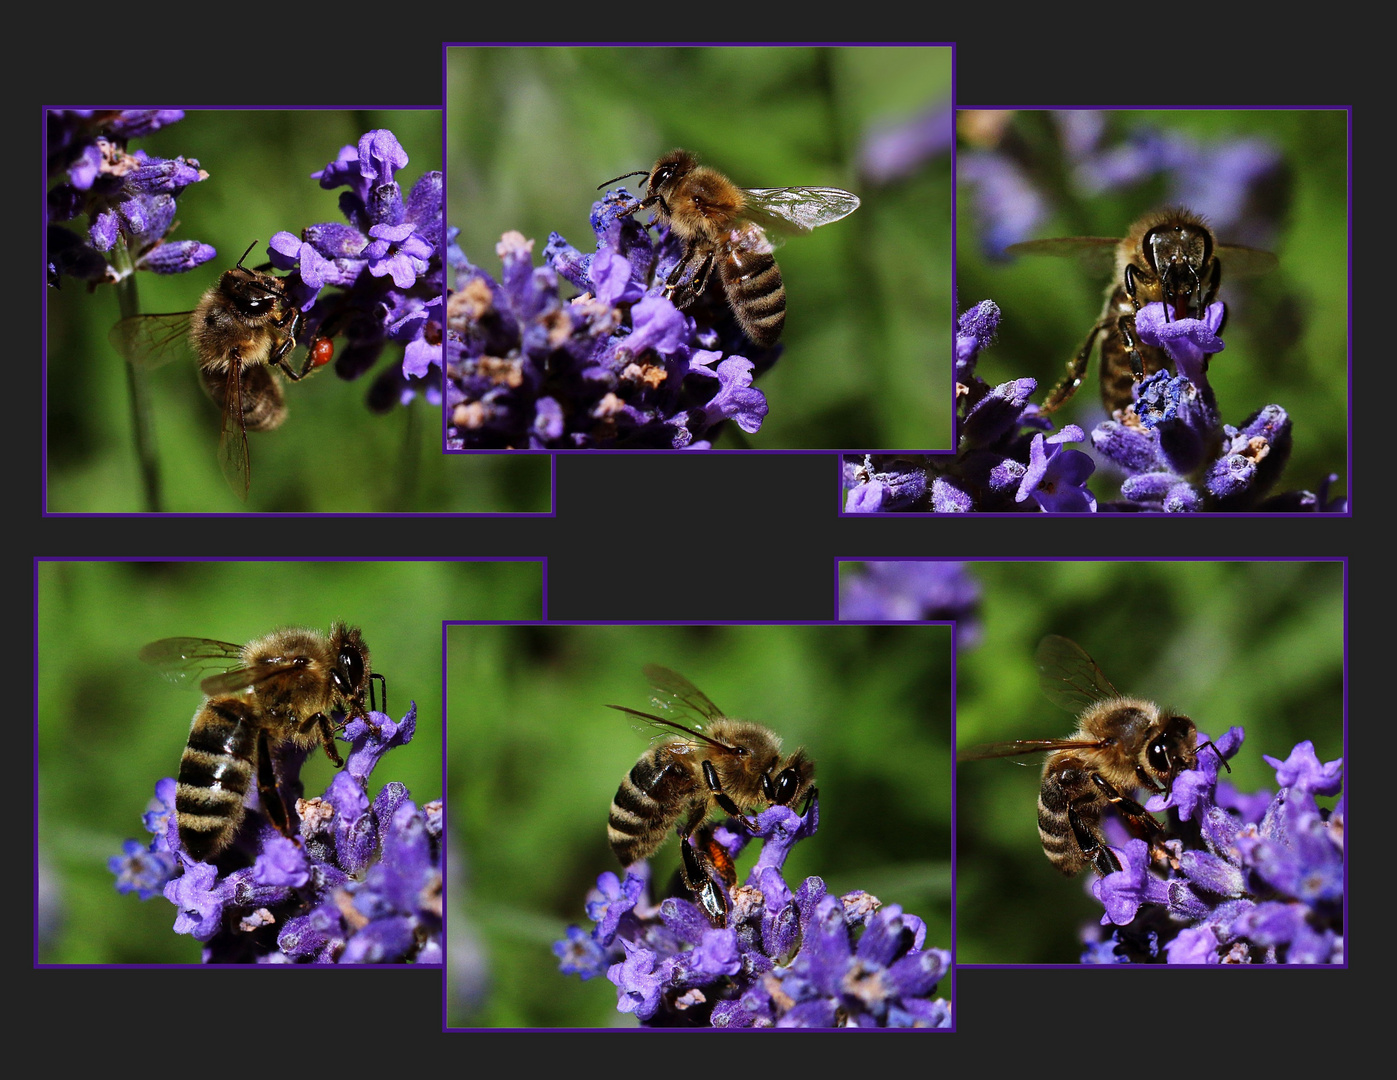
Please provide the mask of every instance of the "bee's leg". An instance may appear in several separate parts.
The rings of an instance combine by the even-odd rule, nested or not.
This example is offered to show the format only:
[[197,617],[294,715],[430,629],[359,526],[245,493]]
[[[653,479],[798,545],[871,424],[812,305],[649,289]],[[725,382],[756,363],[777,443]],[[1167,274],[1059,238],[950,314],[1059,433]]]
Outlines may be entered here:
[[1117,320],[1116,327],[1124,345],[1128,356],[1134,381],[1138,383],[1145,377],[1145,368],[1143,359],[1138,350],[1135,332],[1135,315],[1123,315]]
[[277,322],[278,329],[285,331],[285,336],[279,340],[276,349],[268,359],[268,363],[277,367],[293,381],[299,381],[300,377],[290,366],[286,359],[295,348],[302,324],[303,315],[299,309],[293,307],[287,315]]
[[682,868],[686,886],[713,926],[720,929],[726,926],[728,910],[727,899],[716,877],[711,855],[695,846],[691,837],[686,837],[681,842]]
[[685,270],[689,268],[693,262],[696,252],[695,248],[691,247],[666,280],[665,290],[672,302],[681,310],[693,304],[706,290],[714,262],[714,256],[711,250],[707,252],[703,261],[686,283],[683,279]]
[[[292,381],[298,382],[328,360],[317,361],[314,345],[318,340],[332,338],[341,332],[352,316],[352,309],[342,308],[325,318],[318,330],[307,346],[307,354],[298,371],[294,373],[289,369],[289,365],[278,364]],[[289,354],[295,343],[300,340],[303,327],[303,313],[297,309],[292,319],[291,335],[292,344],[285,346],[285,353]],[[284,355],[279,347],[278,355]]]
[[1207,279],[1199,293],[1196,317],[1201,318],[1205,310],[1215,299],[1220,288],[1222,268],[1220,260],[1214,259]]
[[1119,862],[1100,833],[1089,825],[1074,806],[1069,806],[1068,811],[1068,820],[1079,849],[1086,860],[1091,862],[1099,875],[1104,876],[1121,870]]
[[317,713],[302,722],[299,726],[302,733],[307,733],[314,730],[318,733],[322,745],[327,755],[337,767],[344,767],[344,762],[334,743],[334,727],[331,723],[329,717],[323,713]]
[[719,807],[731,816],[740,820],[749,831],[755,831],[755,822],[749,820],[746,816],[723,790],[715,769],[710,761],[704,760],[702,764],[702,769],[705,782]]
[[1091,779],[1109,804],[1116,809],[1134,836],[1145,840],[1149,847],[1152,858],[1159,859],[1168,856],[1162,844],[1166,829],[1139,802],[1122,794],[1111,784],[1101,776],[1094,774]]
[[672,295],[684,273],[694,257],[695,251],[694,247],[689,247],[682,256],[666,279],[664,286],[666,293]]
[[1092,781],[1109,803],[1133,826],[1138,826],[1141,830],[1158,833],[1163,830],[1159,823],[1139,802],[1121,793],[1108,781],[1098,774],[1092,774]]
[[[268,362],[276,366],[293,382],[299,382],[320,365],[316,359],[316,352],[313,341],[308,345],[306,357],[298,370],[291,367],[287,358],[300,341],[303,324],[303,313],[298,309],[293,309],[293,314],[279,325],[286,330],[287,335],[278,345],[276,350]],[[332,337],[344,319],[337,320],[330,318],[322,327],[316,338]]]
[[292,369],[285,360],[279,361],[277,365],[292,382],[299,382],[316,367],[314,349],[308,349],[306,358],[298,371]]
[[[1134,314],[1117,319],[1117,329],[1126,348],[1134,380],[1139,383],[1146,374],[1143,359],[1139,354],[1134,334],[1135,328]],[[1136,276],[1139,272],[1135,265],[1127,263],[1124,272],[1124,289],[1131,303],[1134,313],[1138,313],[1140,305],[1137,295]],[[1166,321],[1170,316],[1170,304],[1164,304]]]
[[1085,378],[1091,353],[1100,335],[1111,326],[1108,320],[1102,320],[1093,326],[1083,345],[1074,358],[1068,362],[1065,375],[1051,390],[1039,410],[1040,416],[1054,412],[1073,396]]
[[726,925],[727,900],[715,877],[712,857],[694,845],[694,833],[701,832],[703,846],[707,848],[711,842],[711,830],[700,828],[707,813],[707,803],[699,800],[677,827],[681,854],[681,875],[686,888],[714,927],[721,928]]
[[257,740],[257,764],[259,797],[264,813],[279,833],[288,838],[292,836],[289,825],[289,817],[279,789],[265,732],[259,732]]

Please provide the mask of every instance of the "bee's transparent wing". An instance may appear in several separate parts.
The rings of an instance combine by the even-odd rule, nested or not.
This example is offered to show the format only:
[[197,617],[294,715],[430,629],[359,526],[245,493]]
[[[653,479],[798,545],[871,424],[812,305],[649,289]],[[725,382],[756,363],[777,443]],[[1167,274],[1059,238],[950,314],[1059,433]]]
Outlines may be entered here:
[[181,355],[187,343],[191,311],[163,314],[147,314],[131,316],[116,323],[109,332],[109,342],[126,361],[138,367],[149,368],[157,367]]
[[625,706],[610,704],[608,707],[624,713],[632,719],[631,728],[638,734],[651,741],[668,740],[672,743],[672,752],[682,754],[698,748],[699,744],[706,742],[717,746],[701,732],[672,720]]
[[225,672],[240,664],[243,647],[231,643],[196,637],[173,637],[158,640],[143,647],[138,655],[143,662],[157,669],[165,679],[175,685],[196,688],[204,681],[207,672],[215,670]]
[[259,660],[245,666],[240,665],[203,679],[200,684],[201,691],[211,697],[241,694],[255,688],[270,678],[302,666],[305,659],[297,655]]
[[651,664],[645,666],[643,670],[654,692],[651,700],[657,706],[678,716],[690,716],[698,727],[702,727],[703,722],[720,718],[725,715],[707,696],[685,677],[667,667]]
[[205,378],[205,384],[215,402],[221,406],[221,427],[218,454],[221,469],[230,488],[241,500],[246,501],[250,485],[250,461],[245,422],[242,381],[250,370],[265,371],[261,367],[243,370],[241,364],[233,363],[228,366],[225,380],[220,384],[213,381],[221,377],[216,375]]
[[1066,749],[1094,748],[1101,746],[1101,740],[1063,739],[1050,739],[1046,740],[1017,740],[977,745],[957,751],[956,758],[957,762],[1023,755]]
[[1217,250],[1217,255],[1222,264],[1225,277],[1241,276],[1245,277],[1256,276],[1273,271],[1280,264],[1277,256],[1270,252],[1244,246],[1220,245]]
[[1114,268],[1116,250],[1121,242],[1119,238],[1091,237],[1063,237],[1029,240],[1009,245],[1005,250],[1008,255],[1041,255],[1073,258],[1079,261],[1093,273],[1107,276]]
[[[1012,255],[1040,255],[1075,258],[1094,272],[1107,275],[1114,267],[1117,249],[1122,241],[1118,238],[1095,237],[1062,237],[1030,240],[1008,245],[1006,253]],[[1278,266],[1278,259],[1273,253],[1258,249],[1236,245],[1218,245],[1217,255],[1227,276],[1254,276],[1272,271]]]
[[1067,711],[1078,713],[1099,702],[1121,696],[1100,668],[1082,648],[1070,639],[1057,635],[1050,635],[1042,639],[1036,651],[1036,660],[1039,671],[1041,688],[1050,701]]
[[743,189],[745,204],[743,215],[756,224],[778,235],[803,234],[847,216],[859,207],[861,201],[853,193],[834,187],[784,187],[776,188]]

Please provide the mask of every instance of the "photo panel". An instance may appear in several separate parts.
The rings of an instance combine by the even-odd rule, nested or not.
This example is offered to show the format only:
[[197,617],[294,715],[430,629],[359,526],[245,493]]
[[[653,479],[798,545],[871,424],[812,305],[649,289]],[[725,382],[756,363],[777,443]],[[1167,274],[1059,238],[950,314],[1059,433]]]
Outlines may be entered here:
[[847,455],[843,479],[845,512],[1216,512],[1347,513],[1351,423],[1350,350],[1350,111],[1346,109],[959,109],[956,117],[957,454],[939,460]]
[[950,378],[939,361],[952,317],[952,46],[489,46],[445,45],[447,220],[453,230],[446,392],[449,449],[682,449],[835,450],[852,446],[919,450],[950,449]]
[[43,966],[179,965],[205,963],[441,963],[441,844],[443,784],[441,625],[445,617],[537,618],[542,612],[543,566],[538,560],[215,561],[38,559],[35,563],[35,965]]
[[444,292],[442,110],[432,109],[45,110],[46,217],[44,509],[46,513],[239,512],[380,513],[550,513],[551,462],[531,456],[510,464],[442,459],[441,350]]
[[957,618],[956,725],[956,864],[957,962],[964,965],[1345,964],[1346,899],[1345,822],[1347,562],[1341,559],[1139,561],[1081,559],[1070,561],[887,561],[840,564],[841,615],[857,618]]
[[550,624],[448,625],[446,633],[448,793],[446,1030],[806,1026],[952,1027],[952,627],[831,624]]

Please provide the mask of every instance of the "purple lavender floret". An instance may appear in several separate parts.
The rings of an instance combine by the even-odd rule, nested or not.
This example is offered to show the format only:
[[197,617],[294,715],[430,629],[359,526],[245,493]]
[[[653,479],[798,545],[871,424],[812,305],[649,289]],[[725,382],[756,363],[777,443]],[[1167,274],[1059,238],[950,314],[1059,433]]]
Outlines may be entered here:
[[923,559],[865,561],[842,567],[839,582],[838,618],[842,621],[957,621],[959,646],[968,646],[978,638],[981,589],[978,581],[965,565],[958,562]]
[[1177,376],[1164,369],[1141,380],[1133,407],[1098,425],[1090,435],[1095,449],[1124,473],[1120,494],[1133,508],[1168,512],[1320,509],[1320,504],[1307,492],[1269,497],[1288,461],[1292,445],[1292,423],[1284,408],[1275,404],[1264,406],[1238,427],[1223,423],[1215,394],[1207,378],[1208,357],[1222,350],[1223,342],[1217,335],[1225,316],[1222,303],[1213,303],[1202,319],[1167,319],[1162,303],[1141,308],[1136,323],[1142,342],[1163,348],[1180,371]]
[[143,823],[155,838],[146,849],[137,841],[126,841],[123,854],[109,860],[120,892],[136,890],[143,900],[160,891],[177,909],[174,930],[202,942],[205,963],[442,963],[441,803],[415,804],[403,784],[389,781],[372,800],[366,791],[369,775],[387,751],[410,741],[416,725],[415,702],[399,722],[376,711],[347,725],[340,737],[350,744],[345,770],[336,773],[323,796],[301,798],[300,769],[307,755],[305,748],[279,748],[272,753],[283,799],[295,807],[299,836],[282,836],[262,810],[254,787],[243,821],[230,847],[212,863],[192,861],[182,850],[174,807],[176,781],[162,778]]
[[[595,252],[583,253],[554,232],[547,241],[542,268],[532,264],[533,241],[507,231],[495,249],[503,267],[498,281],[461,254],[455,261],[456,288],[448,300],[447,385],[448,449],[707,448],[729,420],[749,435],[759,431],[769,405],[752,381],[778,358],[780,346],[760,351],[743,337],[725,304],[700,303],[689,312],[679,311],[665,294],[664,283],[682,255],[681,243],[667,231],[655,231],[634,220],[636,200],[621,188],[594,202],[590,221],[597,239]],[[560,278],[581,292],[569,301],[560,296]]]
[[[1144,378],[1135,388],[1135,401],[1092,429],[1089,441],[1097,457],[1068,446],[1088,438],[1080,427],[1069,423],[1057,432],[1031,401],[1037,382],[1025,377],[991,386],[976,374],[978,359],[997,333],[1001,310],[987,299],[959,316],[955,347],[958,452],[954,455],[845,455],[842,466],[846,513],[915,512],[953,513],[1042,511],[1052,513],[1242,511],[1291,512],[1346,511],[1348,501],[1328,499],[1328,480],[1318,495],[1305,491],[1272,494],[1289,458],[1293,439],[1291,419],[1281,405],[1265,405],[1239,426],[1225,424],[1207,375],[1209,358],[1225,349],[1219,334],[1225,318],[1224,304],[1212,303],[1200,319],[1167,317],[1163,303],[1147,304],[1137,315],[1136,326],[1141,342],[1165,350],[1180,374],[1164,369]],[[1088,485],[1101,460],[1121,474],[1121,500],[1100,504]]]
[[[1216,754],[1201,733],[1197,768],[1180,774],[1167,796],[1155,796],[1145,806],[1153,812],[1169,811],[1174,838],[1165,842],[1166,855],[1154,858],[1145,840],[1131,839],[1118,853],[1123,869],[1093,882],[1092,891],[1105,910],[1099,929],[1086,940],[1083,963],[1223,964],[1228,963],[1344,963],[1346,793],[1342,795],[1343,760],[1320,763],[1310,742],[1297,744],[1287,759],[1264,758],[1275,768],[1279,792],[1243,796],[1219,778],[1219,760],[1233,758],[1243,742],[1243,729],[1234,727],[1216,741]],[[1341,795],[1332,808],[1320,808],[1315,797]]]
[[763,840],[762,849],[744,884],[722,891],[731,906],[726,927],[716,928],[687,895],[650,901],[650,865],[644,861],[627,869],[624,879],[609,870],[600,875],[585,907],[594,925],[590,933],[573,925],[554,947],[562,972],[586,979],[604,974],[617,988],[618,1010],[651,1027],[951,1027],[951,1005],[933,994],[951,966],[947,950],[925,947],[925,923],[864,892],[830,896],[821,878],[809,877],[793,892],[780,873],[792,847],[818,829],[818,799],[813,800],[803,816],[786,806],[773,806],[756,817],[754,832],[718,826],[712,836],[734,858],[753,837]]
[[123,845],[123,854],[109,858],[109,869],[117,878],[116,887],[118,892],[135,891],[141,900],[145,900],[158,893],[162,893],[167,882],[173,877],[177,862],[175,856],[167,851],[159,851],[147,846],[136,840],[126,840]]
[[439,404],[443,313],[445,233],[442,212],[442,171],[424,171],[405,196],[396,176],[410,158],[391,131],[377,128],[362,135],[355,146],[342,146],[336,159],[310,176],[327,190],[343,186],[338,205],[347,222],[326,222],[304,227],[298,235],[283,231],[271,237],[269,256],[275,269],[289,271],[286,287],[305,314],[305,337],[321,334],[336,339],[335,368],[340,377],[354,380],[373,368],[389,341],[403,345],[403,360],[378,374],[368,392],[369,407],[383,413],[422,394],[430,403]]
[[846,514],[904,511],[944,513],[1013,512],[1094,513],[1098,501],[1087,485],[1096,465],[1088,455],[1067,445],[1086,438],[1081,428],[1070,424],[1057,433],[1029,399],[1038,387],[1034,378],[1020,378],[992,386],[975,373],[979,357],[996,337],[1001,314],[995,302],[986,299],[963,313],[958,319],[955,347],[957,453],[953,455],[846,455],[842,464]]
[[[46,200],[46,244],[48,285],[57,288],[63,275],[95,283],[116,284],[136,269],[168,274],[187,271],[216,256],[215,249],[196,240],[173,241],[166,238],[175,221],[177,199],[186,187],[209,177],[196,160],[182,157],[171,159],[152,157],[142,150],[127,151],[127,143],[183,118],[181,110],[48,110],[46,117],[46,146],[49,187]],[[79,219],[87,222],[81,235],[59,224]],[[120,243],[123,253],[114,253]]]

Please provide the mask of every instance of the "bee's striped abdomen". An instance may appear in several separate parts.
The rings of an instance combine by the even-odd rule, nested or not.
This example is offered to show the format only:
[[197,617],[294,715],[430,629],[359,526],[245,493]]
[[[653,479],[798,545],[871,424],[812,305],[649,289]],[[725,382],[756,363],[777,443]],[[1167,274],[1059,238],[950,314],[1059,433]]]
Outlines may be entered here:
[[205,862],[230,844],[244,815],[244,797],[252,781],[257,747],[257,731],[255,715],[247,703],[234,698],[207,701],[195,718],[188,741],[181,758],[176,794],[176,812],[181,842],[190,858]]
[[739,252],[730,250],[722,266],[723,281],[730,304],[744,331],[754,344],[769,348],[779,340],[784,326],[786,310],[786,293],[778,265],[769,251],[744,249]]
[[642,756],[623,779],[613,800],[608,819],[608,838],[614,854],[624,867],[650,855],[658,848],[671,824],[677,819],[690,793],[697,788],[693,773],[670,760],[669,753],[661,747]]
[[[1038,800],[1038,830],[1044,853],[1057,869],[1066,875],[1076,875],[1085,865],[1085,856],[1071,826],[1069,815],[1073,800],[1090,781],[1085,772],[1074,764],[1050,759],[1045,769]],[[1094,818],[1093,805],[1083,805],[1078,808],[1079,817]]]

